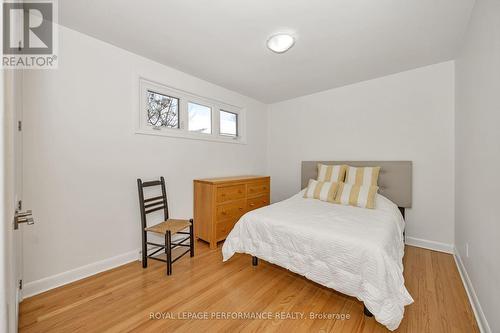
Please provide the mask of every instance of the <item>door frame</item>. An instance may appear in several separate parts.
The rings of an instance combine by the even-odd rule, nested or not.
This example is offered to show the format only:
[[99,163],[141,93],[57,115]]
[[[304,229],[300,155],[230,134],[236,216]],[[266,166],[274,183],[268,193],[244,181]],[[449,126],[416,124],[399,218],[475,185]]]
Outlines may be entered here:
[[17,208],[17,203],[21,198],[22,174],[22,152],[20,145],[21,131],[18,130],[18,122],[22,117],[22,70],[2,70],[1,82],[2,105],[1,136],[2,173],[1,177],[2,199],[2,212],[3,226],[0,241],[2,245],[2,264],[0,268],[2,277],[2,288],[5,292],[0,296],[2,309],[0,317],[3,326],[0,330],[7,332],[18,332],[19,303],[22,299],[21,291],[22,269],[22,227],[14,231],[14,215]]

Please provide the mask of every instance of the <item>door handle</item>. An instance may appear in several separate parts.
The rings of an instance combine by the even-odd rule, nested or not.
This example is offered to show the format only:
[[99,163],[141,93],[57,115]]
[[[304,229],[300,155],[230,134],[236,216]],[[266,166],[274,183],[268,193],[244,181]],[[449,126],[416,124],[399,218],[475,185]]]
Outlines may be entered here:
[[20,212],[16,210],[14,217],[14,230],[16,230],[19,228],[19,224],[24,223],[30,225],[34,224],[34,220],[32,216],[32,210],[28,210],[24,212]]

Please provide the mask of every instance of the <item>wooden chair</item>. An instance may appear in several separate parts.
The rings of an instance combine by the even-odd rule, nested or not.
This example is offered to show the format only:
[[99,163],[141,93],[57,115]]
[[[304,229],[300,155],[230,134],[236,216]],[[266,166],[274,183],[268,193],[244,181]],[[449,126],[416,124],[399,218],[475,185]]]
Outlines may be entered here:
[[[167,275],[172,275],[172,264],[183,256],[189,252],[192,258],[194,255],[194,246],[193,223],[193,219],[188,220],[170,219],[169,220],[165,181],[163,176],[158,180],[144,182],[140,179],[137,179],[138,190],[141,215],[142,246],[142,264],[143,268],[147,268],[147,262],[148,258],[164,262],[167,264]],[[148,227],[146,217],[149,214],[163,209],[164,221],[158,224]],[[161,186],[161,195],[145,199],[144,196],[144,188],[154,187]],[[165,240],[164,244],[153,243],[147,241],[148,232],[164,235]],[[188,247],[190,248],[176,258],[172,260],[172,250],[178,247]],[[190,235],[172,243],[172,236],[176,234]],[[159,252],[164,250],[166,255],[166,260],[154,257]],[[189,227],[189,232],[181,231]],[[189,245],[183,243],[189,240]],[[154,246],[148,250],[148,245]],[[148,254],[150,250],[154,250],[152,253]]]

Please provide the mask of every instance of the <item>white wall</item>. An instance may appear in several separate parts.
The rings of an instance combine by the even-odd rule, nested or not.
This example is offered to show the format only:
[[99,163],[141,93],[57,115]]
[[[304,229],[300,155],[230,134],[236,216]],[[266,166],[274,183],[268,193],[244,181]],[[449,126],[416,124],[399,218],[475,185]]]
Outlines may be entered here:
[[290,196],[300,190],[300,164],[302,160],[413,160],[413,208],[407,211],[407,237],[437,242],[446,244],[421,243],[449,250],[454,238],[454,93],[454,62],[446,62],[318,93],[274,104],[269,107],[268,160],[268,169],[272,179],[272,197],[275,202]]
[[[192,180],[201,177],[246,174],[263,174],[266,170],[267,117],[266,106],[256,101],[71,30],[60,27],[59,70],[26,71],[24,82],[24,206],[33,210],[37,224],[24,229],[24,279],[28,283],[90,264],[134,251],[140,247],[140,225],[136,183],[136,178],[166,177],[171,217],[187,218],[192,216]],[[247,144],[243,145],[134,134],[134,113],[138,105],[138,75],[170,86],[246,108],[247,132]],[[32,287],[29,293],[51,286],[51,282]],[[69,276],[79,277],[79,271]],[[68,277],[58,277],[62,283]]]
[[[495,0],[482,0],[476,2],[463,47],[456,61],[456,234],[456,246],[484,314],[483,321],[488,321],[492,332],[500,332],[500,293],[498,289],[500,278],[500,226],[498,214],[498,204],[500,185],[500,129],[500,2]],[[469,244],[469,255],[467,258],[466,245]]]

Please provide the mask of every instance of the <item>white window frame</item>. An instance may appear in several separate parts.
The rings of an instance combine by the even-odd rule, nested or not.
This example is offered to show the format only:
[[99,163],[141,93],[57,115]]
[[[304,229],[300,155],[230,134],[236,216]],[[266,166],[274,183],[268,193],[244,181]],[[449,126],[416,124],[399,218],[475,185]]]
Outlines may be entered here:
[[230,134],[226,133],[222,133],[220,130],[220,113],[223,112],[233,114],[237,115],[236,116],[236,136],[237,138],[240,134],[239,133],[239,114],[225,109],[220,109],[218,110],[219,120],[219,133],[221,136],[230,137],[235,137]]
[[[136,134],[153,135],[220,142],[242,144],[246,144],[245,122],[245,109],[240,107],[177,89],[140,77],[139,80],[139,105],[137,109],[136,120]],[[179,99],[178,111],[179,117],[179,128],[155,128],[147,123],[147,97],[148,90]],[[211,108],[212,134],[189,131],[188,121],[188,103],[190,102],[206,106]],[[235,137],[220,134],[220,110],[231,112],[237,114],[237,131],[238,135]]]
[[214,134],[213,123],[214,110],[212,106],[207,103],[202,104],[198,102],[196,102],[191,99],[188,99],[186,103],[187,117],[188,119],[186,125],[188,131],[192,132],[194,132],[189,130],[189,103],[194,104],[209,108],[210,110],[210,123],[211,129],[210,127],[211,133],[200,133],[202,134],[209,135]]

